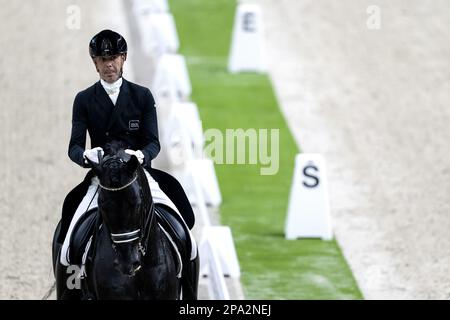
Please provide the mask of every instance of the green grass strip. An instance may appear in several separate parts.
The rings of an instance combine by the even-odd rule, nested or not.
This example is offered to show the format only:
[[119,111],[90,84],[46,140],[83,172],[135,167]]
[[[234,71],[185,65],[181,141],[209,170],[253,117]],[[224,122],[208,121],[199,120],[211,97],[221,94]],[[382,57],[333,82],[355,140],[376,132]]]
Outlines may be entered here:
[[235,128],[280,129],[279,173],[268,176],[260,175],[260,165],[215,164],[223,200],[221,211],[221,223],[231,227],[240,263],[245,294],[247,299],[362,299],[361,295],[352,274],[335,241],[307,240],[288,241],[284,239],[284,226],[294,167],[294,156],[299,152],[279,108],[268,75],[249,74],[231,74],[226,71],[235,11],[235,0],[170,0],[170,9],[175,18],[181,45],[180,51],[186,58],[193,89],[192,100],[198,104],[204,130],[215,127],[225,134],[225,130]]

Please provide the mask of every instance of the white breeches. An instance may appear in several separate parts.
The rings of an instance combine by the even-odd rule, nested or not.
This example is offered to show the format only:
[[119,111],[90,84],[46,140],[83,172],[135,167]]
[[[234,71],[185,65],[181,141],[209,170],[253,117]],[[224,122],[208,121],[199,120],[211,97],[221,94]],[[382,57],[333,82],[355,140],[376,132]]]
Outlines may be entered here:
[[[72,219],[61,250],[60,263],[66,266],[70,265],[69,257],[70,243],[71,235],[76,224],[80,218],[88,211],[98,207],[98,191],[99,181],[97,177],[91,179],[91,183],[86,194],[77,209]],[[160,189],[159,185],[148,172],[148,171],[144,169],[150,188],[154,204],[155,203],[164,204],[172,209],[181,216],[177,208],[164,192]],[[189,234],[192,246],[191,255],[191,260],[196,257],[197,249],[195,240],[190,231]],[[186,230],[190,230],[189,229],[186,225]],[[184,218],[180,219],[184,222]]]

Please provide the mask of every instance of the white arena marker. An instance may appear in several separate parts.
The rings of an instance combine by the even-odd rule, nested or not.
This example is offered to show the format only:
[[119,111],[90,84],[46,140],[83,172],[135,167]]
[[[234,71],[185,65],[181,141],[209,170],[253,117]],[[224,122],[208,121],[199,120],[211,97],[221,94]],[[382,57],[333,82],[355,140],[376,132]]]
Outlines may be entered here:
[[[185,165],[187,160],[196,159],[203,159],[203,149],[204,141],[202,125],[199,114],[198,109],[196,104],[192,102],[176,102],[160,108],[157,108],[158,112],[158,116],[161,121],[161,126],[159,126],[160,142],[162,146],[160,154],[167,153],[169,157],[166,160],[168,165],[172,168]],[[162,109],[169,109],[170,112],[167,116]],[[152,163],[154,164],[158,162],[158,166],[163,164],[158,161]]]
[[235,17],[234,26],[231,49],[228,65],[228,70],[233,73],[242,71],[257,72],[263,73],[267,70],[265,53],[264,32],[262,13],[260,6],[255,4],[238,4],[237,11]]
[[204,241],[199,249],[201,257],[200,263],[204,272],[201,272],[202,276],[208,276],[210,280],[209,291],[211,297],[216,300],[230,300],[230,296],[224,277],[219,255],[217,251],[214,247],[212,243],[208,241]]
[[197,160],[191,160],[186,163],[186,165],[183,172],[179,173],[180,180],[185,188],[189,199],[192,205],[196,207],[202,225],[207,226],[211,226],[211,221],[206,203],[204,196],[203,189],[197,176],[197,172],[195,171],[195,167],[192,163]]
[[[209,242],[218,254],[220,261],[222,271],[224,276],[236,278],[240,277],[240,268],[235,248],[231,230],[228,226],[204,226],[202,232],[202,239],[200,243],[200,249],[202,249],[205,242]],[[199,272],[203,275],[207,274],[208,271],[202,263],[202,259],[200,259],[201,267]],[[206,264],[209,259],[204,259]]]
[[330,240],[333,238],[330,214],[325,162],[324,158],[319,154],[297,154],[295,162],[295,168],[288,209],[288,214],[285,227],[285,235],[286,239],[309,238],[321,238],[325,240]]
[[192,88],[184,56],[177,54],[164,54],[159,60],[157,65],[152,84],[152,92],[163,99],[167,99],[174,102],[179,101],[187,100],[191,93]]
[[183,120],[180,116],[176,115],[169,119],[164,130],[164,133],[162,137],[161,142],[168,154],[168,163],[171,168],[180,167],[185,167],[186,161],[193,159],[193,154],[191,136],[187,133],[186,129],[183,124]]
[[179,117],[181,125],[182,125],[185,133],[190,137],[193,155],[194,158],[198,159],[202,158],[204,141],[202,125],[197,105],[192,102],[179,102],[173,104],[171,112],[171,117]]
[[198,180],[202,191],[205,203],[213,207],[218,207],[222,203],[222,199],[218,181],[215,170],[213,161],[210,159],[196,159],[190,162],[192,172],[195,172],[195,176]]
[[167,0],[134,0],[133,3],[133,10],[135,13],[137,15],[153,13],[159,13],[168,12],[169,10],[169,6]]
[[178,51],[179,45],[179,40],[174,19],[170,13],[150,13],[152,14],[138,15],[137,17],[141,38],[141,43],[143,51],[148,55],[158,57],[166,53],[174,53]]

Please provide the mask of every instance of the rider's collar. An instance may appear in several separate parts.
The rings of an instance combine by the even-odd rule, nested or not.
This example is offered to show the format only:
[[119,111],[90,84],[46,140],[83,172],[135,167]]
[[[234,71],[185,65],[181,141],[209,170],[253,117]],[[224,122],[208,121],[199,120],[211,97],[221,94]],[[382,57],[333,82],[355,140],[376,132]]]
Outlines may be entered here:
[[119,91],[123,81],[122,77],[120,77],[116,82],[109,84],[111,83],[108,83],[102,79],[100,79],[100,81],[102,85],[109,95],[110,92],[113,93],[117,91]]

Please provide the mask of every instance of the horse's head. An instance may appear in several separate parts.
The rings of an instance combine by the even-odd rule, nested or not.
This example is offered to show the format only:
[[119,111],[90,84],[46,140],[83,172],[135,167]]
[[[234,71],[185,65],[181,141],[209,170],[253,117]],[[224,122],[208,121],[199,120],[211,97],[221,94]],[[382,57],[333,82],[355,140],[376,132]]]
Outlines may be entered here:
[[147,207],[144,197],[142,182],[140,176],[142,173],[138,159],[124,152],[124,147],[118,143],[111,143],[105,147],[105,156],[99,160],[99,164],[92,164],[93,169],[100,181],[100,188],[98,200],[99,209],[101,213],[103,221],[110,233],[112,244],[117,257],[114,261],[117,268],[124,274],[132,276],[141,266],[142,251],[141,242],[144,231],[144,220],[146,216],[144,212]]

